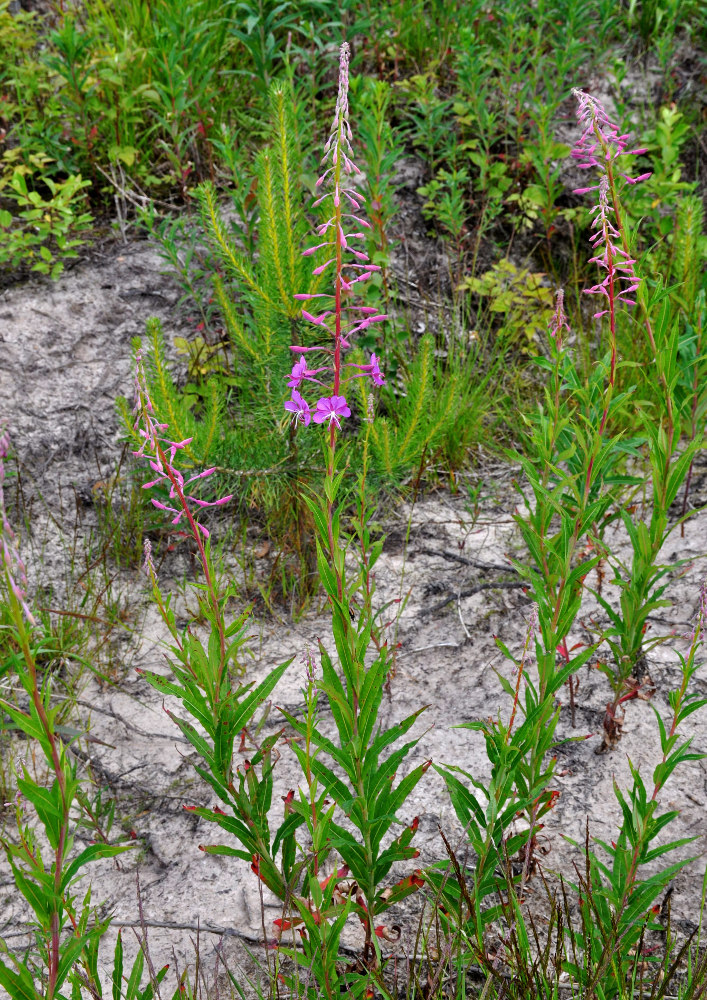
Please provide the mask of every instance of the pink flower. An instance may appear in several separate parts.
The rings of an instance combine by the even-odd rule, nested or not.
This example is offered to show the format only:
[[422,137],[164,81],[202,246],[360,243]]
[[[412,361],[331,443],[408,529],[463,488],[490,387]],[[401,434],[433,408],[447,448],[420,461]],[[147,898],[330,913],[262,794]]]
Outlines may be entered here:
[[322,274],[325,269],[334,262],[335,258],[330,258],[323,264],[313,269],[312,274],[316,276]]
[[[622,302],[627,305],[635,305],[635,300],[626,297],[638,289],[640,279],[634,272],[635,261],[617,244],[621,237],[613,218],[614,209],[609,196],[609,184],[607,176],[603,174],[600,180],[598,202],[594,209],[594,220],[591,228],[596,230],[590,241],[595,250],[601,248],[601,252],[591,259],[589,263],[595,263],[606,271],[604,279],[590,289],[585,289],[585,294],[600,294],[610,299],[609,289],[613,284],[613,291],[616,302]],[[603,310],[594,314],[594,318],[599,318],[610,310]],[[626,287],[621,286],[621,282],[625,283]]]
[[329,316],[334,314],[330,311],[326,311],[320,315],[316,316],[303,309],[301,314],[302,318],[313,324],[326,327],[326,321]]
[[[596,252],[590,263],[595,263],[606,272],[605,278],[584,293],[601,295],[607,299],[609,307],[594,314],[595,319],[613,312],[614,302],[622,302],[627,305],[634,305],[636,300],[627,297],[638,289],[640,280],[634,270],[635,262],[620,243],[626,245],[620,229],[620,220],[615,217],[614,199],[611,188],[612,174],[610,168],[621,156],[638,155],[646,151],[642,149],[627,149],[629,134],[619,134],[619,127],[611,122],[601,103],[582,91],[573,90],[578,102],[577,117],[584,130],[571,155],[582,162],[578,165],[583,168],[595,167],[600,173],[599,184],[575,190],[577,194],[598,190],[596,205],[593,210],[591,245]],[[634,184],[649,177],[649,172],[632,178],[618,169],[617,173],[629,183]]]
[[379,361],[374,353],[372,353],[368,373],[371,377],[375,385],[380,386],[385,384],[385,378],[380,369],[379,365]]
[[340,417],[347,417],[352,414],[344,396],[334,395],[335,396],[320,398],[317,403],[317,407],[313,417],[314,423],[321,424],[327,422],[330,427],[332,423],[341,430]]
[[351,365],[359,370],[359,374],[355,374],[350,378],[371,377],[375,385],[381,386],[385,384],[385,379],[382,373],[379,365],[379,361],[375,353],[371,353],[370,363],[361,365]]
[[293,422],[296,424],[303,423],[305,427],[308,426],[311,420],[311,413],[309,405],[297,391],[293,389],[292,398],[283,405],[285,409],[293,414]]
[[288,387],[295,389],[299,387],[302,382],[306,380],[311,381],[317,381],[314,376],[325,369],[321,368],[315,369],[308,369],[306,359],[302,358],[295,363],[292,369],[291,374],[288,380]]
[[331,240],[323,243],[313,246],[303,251],[302,256],[308,256],[314,254],[317,250],[323,247],[332,245]]

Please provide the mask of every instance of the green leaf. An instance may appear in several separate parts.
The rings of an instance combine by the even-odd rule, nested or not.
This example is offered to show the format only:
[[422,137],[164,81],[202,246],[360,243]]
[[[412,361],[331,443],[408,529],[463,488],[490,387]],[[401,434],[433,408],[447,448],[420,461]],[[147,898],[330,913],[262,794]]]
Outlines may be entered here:
[[335,800],[345,813],[349,811],[356,797],[355,793],[350,790],[320,759],[316,758],[311,763],[313,772],[319,780],[323,782],[328,792]]
[[138,994],[138,1000],[153,1000],[155,993],[155,986],[159,987],[159,985],[163,980],[169,968],[169,965],[165,965],[157,973],[156,972],[154,986],[152,982],[148,983],[144,990]]
[[0,705],[15,722],[19,729],[25,733],[30,737],[36,739],[41,743],[46,742],[46,735],[41,725],[38,720],[25,714],[8,703],[4,699],[0,699]]
[[137,954],[131,971],[126,990],[125,996],[125,1000],[133,1000],[137,997],[142,975],[144,963],[144,955],[141,947]]
[[423,706],[408,717],[387,730],[379,734],[373,742],[367,752],[366,756],[376,757],[386,748],[403,735],[407,733],[417,719],[430,706]]
[[35,989],[31,975],[26,967],[20,966],[17,972],[10,968],[0,958],[0,983],[8,992],[12,1000],[43,1000],[45,994]]
[[304,818],[298,814],[288,815],[278,829],[272,845],[272,855],[276,856],[280,843],[285,840],[288,836],[292,835],[296,829],[304,823]]
[[364,847],[356,841],[350,832],[332,822],[330,839],[332,844],[339,853],[344,861],[348,866],[353,876],[360,884],[364,885],[368,884],[369,861]]
[[484,811],[473,793],[457,778],[445,768],[437,765],[433,765],[436,771],[445,779],[453,807],[461,825],[467,831],[478,824],[478,829],[484,829],[486,824]]
[[111,975],[112,987],[112,1000],[122,1000],[123,953],[122,936],[122,929],[119,929],[114,954],[114,963]]
[[360,697],[359,731],[363,745],[368,742],[377,718],[383,692],[383,686],[388,670],[388,662],[386,656],[379,656],[366,673],[362,687]]
[[271,693],[278,682],[294,659],[294,656],[272,670],[268,676],[238,705],[232,723],[234,729],[238,732],[249,724],[256,710]]
[[83,934],[76,937],[72,937],[63,941],[61,945],[61,953],[57,973],[56,989],[60,989],[68,974],[84,948],[89,935]]
[[131,168],[135,162],[137,155],[137,148],[130,146],[123,146],[121,147],[112,147],[108,154],[113,158],[118,159]]
[[347,742],[353,734],[353,714],[348,702],[344,688],[329,655],[320,641],[320,656],[324,683],[329,702],[342,743]]
[[82,850],[79,854],[66,869],[63,875],[60,888],[60,892],[64,894],[69,887],[71,881],[81,868],[91,862],[102,858],[113,857],[119,854],[132,849],[137,845],[133,843],[121,845],[112,845],[100,843],[91,845]]
[[53,910],[53,898],[52,893],[23,875],[20,871],[14,868],[13,875],[17,888],[28,901],[44,930],[49,929],[51,914]]
[[18,788],[21,792],[34,806],[38,816],[44,827],[52,849],[56,849],[60,841],[62,826],[69,817],[65,817],[61,799],[61,792],[56,779],[50,789],[37,784],[29,777],[18,778]]

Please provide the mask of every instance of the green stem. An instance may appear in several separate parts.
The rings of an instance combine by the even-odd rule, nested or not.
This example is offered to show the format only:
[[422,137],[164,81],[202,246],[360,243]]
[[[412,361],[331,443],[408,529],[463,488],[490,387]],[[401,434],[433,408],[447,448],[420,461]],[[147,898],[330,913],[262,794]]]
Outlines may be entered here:
[[47,1000],[53,1000],[56,990],[60,960],[60,906],[63,901],[61,895],[61,887],[68,830],[70,804],[67,800],[66,776],[61,753],[58,746],[52,724],[46,712],[39,687],[35,663],[30,649],[29,638],[22,614],[22,610],[14,594],[6,570],[6,580],[10,607],[24,661],[26,666],[31,698],[37,716],[48,741],[50,752],[49,762],[52,766],[61,795],[62,817],[57,846],[54,852],[54,894],[50,924],[50,940],[48,944],[48,967]]

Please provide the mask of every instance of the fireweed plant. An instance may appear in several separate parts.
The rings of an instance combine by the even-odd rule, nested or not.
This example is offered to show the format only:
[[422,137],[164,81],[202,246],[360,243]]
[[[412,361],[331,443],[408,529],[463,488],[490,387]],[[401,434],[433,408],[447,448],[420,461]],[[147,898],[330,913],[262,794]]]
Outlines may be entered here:
[[[322,253],[313,275],[332,276],[331,291],[297,292],[296,302],[320,302],[322,311],[302,309],[302,318],[328,340],[292,348],[295,360],[288,378],[291,433],[312,435],[321,426],[326,470],[321,494],[304,494],[315,523],[318,569],[332,618],[333,652],[320,642],[317,659],[307,650],[302,712],[282,712],[283,728],[267,732],[268,700],[292,660],[279,664],[258,685],[243,681],[239,658],[248,637],[248,612],[226,619],[232,588],[220,588],[202,513],[232,499],[201,500],[197,485],[215,472],[180,469],[190,441],[170,439],[168,424],[158,421],[148,387],[150,361],[138,352],[135,361],[135,456],[151,469],[145,491],[195,547],[203,577],[195,586],[199,617],[180,629],[170,597],[162,594],[148,541],[143,565],[169,636],[169,676],[143,670],[144,680],[182,706],[169,714],[195,752],[194,767],[216,798],[216,805],[184,807],[221,831],[224,842],[199,845],[204,853],[239,859],[281,903],[281,916],[263,927],[271,992],[307,998],[394,996],[382,950],[402,936],[388,910],[412,894],[427,890],[427,903],[415,951],[408,959],[408,997],[418,992],[420,957],[428,958],[427,997],[451,983],[464,998],[470,962],[486,976],[482,996],[557,996],[563,984],[584,1000],[626,998],[643,989],[646,967],[667,986],[686,950],[669,967],[671,940],[660,959],[643,946],[646,932],[662,930],[656,901],[685,861],[656,872],[653,862],[686,841],[665,843],[661,834],[677,813],[658,813],[660,795],[677,764],[702,758],[678,730],[707,700],[690,692],[707,615],[704,589],[687,655],[677,653],[682,677],[665,718],[655,708],[662,756],[648,784],[633,763],[631,791],[615,790],[623,820],[615,841],[584,843],[584,861],[574,883],[562,883],[553,899],[546,946],[525,906],[528,885],[539,869],[537,835],[560,794],[553,786],[562,688],[599,646],[577,646],[570,634],[581,607],[583,580],[598,561],[604,533],[625,482],[622,460],[637,449],[612,431],[630,394],[618,391],[617,317],[634,294],[664,388],[664,412],[651,443],[654,493],[663,518],[644,526],[650,546],[640,548],[652,571],[667,528],[667,509],[684,473],[673,414],[674,334],[664,329],[661,288],[647,301],[635,271],[615,189],[627,143],[595,100],[581,94],[581,163],[599,171],[592,246],[605,276],[590,292],[603,298],[597,317],[609,326],[609,351],[585,382],[571,359],[562,293],[550,328],[549,357],[539,362],[549,377],[542,409],[529,419],[522,464],[535,499],[517,519],[532,560],[522,571],[534,595],[520,657],[498,643],[513,666],[513,679],[500,678],[511,703],[509,714],[467,724],[483,736],[492,772],[486,784],[460,766],[438,765],[463,831],[461,851],[443,836],[447,860],[424,871],[413,866],[418,818],[398,818],[431,763],[424,760],[399,778],[419,738],[405,739],[423,710],[384,730],[378,715],[393,661],[381,612],[375,610],[375,566],[383,544],[371,538],[372,505],[367,490],[368,432],[375,419],[372,388],[385,382],[377,356],[347,362],[355,337],[386,317],[359,303],[358,292],[377,269],[358,246],[367,228],[348,112],[348,45],[340,50],[339,89],[317,200],[326,216],[306,257]],[[79,781],[70,746],[56,729],[50,677],[40,677],[30,642],[33,619],[26,593],[26,575],[2,503],[3,462],[9,442],[0,438],[0,491],[2,579],[19,652],[15,669],[24,697],[21,707],[5,699],[2,711],[42,749],[52,785],[45,787],[24,768],[18,779],[18,840],[2,840],[16,885],[35,912],[36,948],[23,963],[0,958],[0,983],[14,1000],[73,997],[103,998],[97,951],[108,921],[94,918],[88,892],[78,908],[75,885],[85,864],[125,849],[104,839],[73,854]],[[111,979],[113,1000],[152,1000],[166,971],[162,969],[141,988],[143,952],[126,976],[119,937]],[[364,403],[363,470],[354,488],[346,482],[347,445],[339,437],[352,413],[352,391]],[[285,752],[298,761],[302,779],[284,795],[280,816],[273,807],[275,766]],[[642,611],[655,597],[655,575],[647,586],[616,566],[617,579]],[[612,612],[611,650],[624,649],[641,614],[623,612]],[[361,948],[355,960],[344,954],[340,938],[349,921],[361,932]],[[643,536],[619,507],[637,555]],[[707,969],[703,962],[686,997],[700,996]],[[38,821],[52,857],[46,865],[36,832]],[[352,491],[357,503],[350,529],[343,524]]]
[[[613,124],[599,101],[575,89],[578,121],[584,130],[572,153],[581,168],[597,171],[598,184],[578,189],[576,193],[598,192],[594,214],[592,246],[600,252],[591,260],[606,272],[602,281],[586,292],[604,297],[605,301],[595,318],[608,316],[610,363],[605,407],[599,427],[599,436],[604,433],[616,379],[617,355],[617,311],[622,304],[637,305],[641,317],[634,322],[643,329],[648,349],[648,364],[644,366],[646,380],[657,378],[660,389],[658,406],[638,405],[640,422],[648,444],[651,501],[649,515],[635,518],[624,508],[619,512],[633,550],[629,565],[612,555],[613,582],[620,590],[620,607],[615,609],[601,595],[597,595],[612,624],[612,634],[607,637],[615,665],[609,675],[615,697],[608,710],[608,718],[613,717],[621,700],[638,695],[641,679],[647,673],[644,640],[650,614],[668,602],[662,600],[670,567],[659,562],[660,550],[680,520],[669,525],[669,511],[685,481],[698,444],[694,437],[684,448],[679,448],[681,409],[681,354],[685,345],[681,341],[679,318],[671,311],[669,293],[658,279],[649,297],[637,273],[620,200],[619,179],[633,186],[649,177],[647,172],[634,177],[626,173],[621,158],[645,154],[645,149],[627,149],[629,137]],[[701,386],[689,403],[695,405],[705,392]],[[650,386],[646,386],[645,397],[650,398]]]
[[[365,229],[370,225],[360,214],[365,198],[352,182],[360,172],[352,159],[352,134],[348,118],[348,43],[340,49],[339,90],[331,133],[323,151],[325,169],[316,186],[331,188],[316,201],[330,205],[331,216],[316,231],[326,239],[328,259],[313,270],[315,275],[332,267],[334,291],[316,295],[331,307],[316,317],[303,309],[304,318],[328,331],[333,344],[297,350],[305,356],[293,366],[291,384],[317,380],[326,372],[332,394],[319,397],[312,421],[329,424],[325,444],[327,470],[323,498],[308,498],[317,529],[318,566],[322,583],[330,602],[338,671],[324,647],[320,647],[323,675],[317,686],[332,708],[340,746],[336,745],[318,730],[288,715],[289,724],[317,750],[310,761],[308,752],[294,751],[307,771],[311,768],[356,832],[328,813],[316,817],[313,800],[301,803],[302,814],[320,829],[310,831],[313,842],[326,831],[326,842],[335,848],[356,883],[348,901],[364,928],[363,961],[372,969],[379,963],[375,937],[386,937],[386,927],[375,922],[390,906],[423,885],[419,871],[384,889],[383,884],[393,864],[418,855],[410,845],[418,820],[404,827],[396,816],[431,762],[418,765],[395,785],[395,773],[418,740],[407,742],[381,761],[381,752],[394,745],[412,727],[421,710],[387,730],[381,730],[377,719],[385,681],[392,665],[392,655],[373,610],[374,581],[371,572],[382,549],[382,540],[371,544],[365,480],[366,459],[359,482],[358,510],[353,536],[342,543],[340,495],[344,471],[338,471],[337,436],[341,418],[351,414],[342,388],[357,379],[369,377],[375,386],[385,381],[374,353],[367,364],[345,363],[342,356],[357,333],[386,318],[371,307],[355,304],[356,287],[378,269],[351,241],[365,238],[364,233],[346,233],[349,224]],[[298,422],[307,426],[308,404],[294,391],[292,402],[284,404]],[[323,354],[331,363],[309,370],[305,365],[309,353]],[[357,569],[349,578],[345,555],[348,549],[357,560]],[[403,829],[385,849],[381,843],[394,825]],[[365,420],[373,420],[371,399]],[[312,297],[303,292],[296,297],[305,301]],[[313,861],[315,873],[319,862],[315,850]],[[338,778],[331,764],[345,776]]]
[[[587,95],[581,95],[579,117],[585,129],[573,153],[587,166],[603,164],[601,179],[595,188],[599,193],[593,219],[591,244],[596,253],[593,259],[606,273],[604,279],[587,292],[607,299],[594,318],[609,317],[609,353],[585,382],[581,379],[567,347],[569,327],[564,310],[564,294],[560,290],[548,338],[549,358],[538,359],[539,367],[549,374],[543,408],[526,419],[528,431],[519,460],[534,500],[530,504],[518,483],[523,506],[515,518],[531,558],[529,563],[517,562],[517,569],[528,581],[538,608],[537,687],[528,687],[527,721],[534,718],[537,730],[528,736],[529,769],[534,785],[541,790],[550,779],[553,770],[545,771],[544,757],[552,745],[552,734],[557,723],[554,697],[564,683],[568,684],[571,722],[575,724],[574,675],[595,650],[598,644],[572,643],[569,636],[581,607],[585,577],[599,562],[603,553],[602,535],[619,500],[617,487],[626,481],[619,473],[622,444],[611,432],[609,421],[626,405],[628,393],[616,394],[616,310],[639,286],[628,252],[618,247],[619,231],[612,221],[609,200],[615,161],[626,152],[626,136],[621,136]],[[528,810],[529,829],[526,856],[532,855],[538,809],[553,801],[549,791]],[[605,127],[614,144],[590,141],[593,119],[590,110]],[[540,734],[546,734],[551,742],[545,743]]]
[[[535,839],[541,816],[554,806],[556,794],[552,789],[554,734],[559,714],[557,696],[566,681],[574,726],[574,673],[607,637],[603,632],[593,645],[570,642],[569,635],[582,605],[584,580],[604,554],[603,534],[618,508],[634,548],[634,565],[646,561],[648,580],[620,577],[623,617],[598,595],[612,622],[608,640],[617,661],[612,679],[616,700],[608,705],[603,746],[612,746],[621,730],[612,724],[619,701],[635,694],[639,681],[628,680],[643,636],[641,628],[633,661],[628,666],[614,635],[628,638],[635,618],[625,611],[627,591],[641,610],[641,626],[657,603],[656,583],[667,571],[654,563],[666,535],[667,511],[685,475],[693,451],[673,462],[674,437],[671,393],[675,378],[676,334],[657,365],[665,391],[667,428],[651,435],[654,481],[654,535],[636,526],[623,506],[619,487],[637,482],[622,471],[626,454],[638,456],[635,443],[621,440],[611,425],[630,401],[630,392],[616,393],[617,358],[616,333],[618,308],[637,304],[630,296],[641,291],[621,219],[616,186],[617,174],[633,184],[647,176],[632,177],[621,171],[620,156],[642,154],[642,150],[627,150],[627,137],[611,124],[598,102],[577,91],[583,134],[573,152],[581,166],[599,170],[599,183],[580,192],[598,190],[591,243],[605,277],[587,292],[605,299],[595,318],[608,317],[609,352],[586,381],[581,378],[567,348],[569,329],[561,291],[549,333],[549,357],[537,361],[549,376],[543,407],[526,421],[529,427],[520,461],[533,495],[533,504],[522,493],[524,510],[515,517],[531,557],[529,564],[517,563],[537,603],[529,622],[524,652],[519,661],[497,640],[517,671],[515,686],[502,676],[500,681],[514,704],[508,726],[500,720],[468,724],[483,733],[493,768],[488,788],[460,767],[437,768],[447,782],[452,802],[477,861],[472,869],[462,875],[459,859],[449,847],[450,863],[458,878],[428,874],[443,901],[443,925],[448,936],[454,926],[473,957],[483,965],[486,926],[504,915],[508,929],[504,943],[510,952],[525,931],[520,905],[529,873],[535,869]],[[631,950],[647,926],[636,919],[648,896],[659,891],[663,875],[639,881],[639,866],[659,855],[647,844],[673,816],[654,818],[663,772],[658,768],[653,796],[649,799],[640,773],[632,765],[633,787],[627,798],[615,787],[625,821],[619,840],[608,850],[614,862],[608,868],[586,842],[586,877],[579,892],[585,909],[582,933],[570,931],[568,940],[575,951],[572,975],[598,993],[599,979],[611,968],[608,993],[621,988]],[[683,691],[669,697],[675,716],[668,726],[659,718],[664,768],[690,758],[686,743],[673,756],[686,688],[693,673],[698,627],[687,660],[681,658],[684,674]],[[664,343],[664,310],[654,332],[648,310],[662,301],[660,290],[648,306],[638,297],[651,346],[658,335]],[[522,724],[513,732],[523,678],[525,685]],[[538,681],[529,679],[529,651],[534,646]],[[513,876],[510,858],[513,851],[521,861],[519,876]],[[687,714],[705,703],[692,696]],[[597,906],[595,922],[589,916],[589,907]],[[495,907],[484,901],[489,897],[500,900]],[[585,966],[576,964],[581,950]],[[654,536],[657,548],[645,545]]]
[[[530,556],[530,562],[517,561],[516,568],[528,580],[538,607],[544,650],[541,673],[552,678],[558,664],[570,669],[567,679],[572,726],[575,722],[575,672],[587,658],[587,647],[568,638],[582,605],[584,579],[604,556],[603,531],[614,518],[622,487],[636,482],[620,470],[621,459],[635,452],[634,445],[604,431],[609,417],[617,419],[630,401],[630,392],[614,393],[616,362],[615,349],[593,371],[587,381],[582,378],[568,347],[569,326],[564,311],[564,296],[561,290],[548,338],[549,358],[536,358],[537,365],[550,376],[544,391],[544,402],[537,412],[525,417],[527,429],[521,454],[512,456],[520,463],[534,500],[530,505],[519,483],[518,488],[523,504],[515,519]],[[583,650],[576,658],[571,655],[578,649]]]
[[[540,624],[546,651],[554,650],[565,665],[572,651],[582,646],[567,639],[581,607],[584,579],[608,553],[603,537],[609,524],[619,518],[624,524],[633,552],[630,566],[624,566],[614,554],[608,555],[614,582],[620,589],[620,609],[613,608],[598,588],[595,596],[610,618],[610,632],[601,636],[610,644],[614,665],[605,669],[615,695],[607,707],[605,745],[611,746],[621,734],[616,711],[623,700],[637,696],[644,668],[643,645],[648,616],[659,606],[669,568],[657,564],[659,551],[671,531],[666,516],[685,478],[694,454],[694,440],[678,455],[678,427],[675,416],[679,386],[680,335],[662,286],[656,286],[649,303],[630,251],[618,190],[620,180],[635,185],[650,175],[629,176],[621,158],[644,154],[644,149],[629,149],[628,136],[612,123],[600,103],[582,91],[574,91],[582,133],[572,152],[580,167],[597,171],[597,183],[577,190],[579,194],[596,192],[590,242],[595,254],[591,259],[604,272],[601,281],[585,291],[602,299],[594,318],[608,326],[608,353],[586,378],[582,378],[567,346],[569,330],[560,293],[548,341],[549,357],[535,360],[549,376],[543,407],[526,419],[528,429],[519,459],[535,501],[521,512],[516,519],[531,557],[530,564],[516,567],[529,581],[540,609]],[[643,401],[642,386],[625,383],[619,392],[617,376],[622,367],[616,343],[619,318],[643,328],[661,387],[662,412],[658,414]],[[633,516],[624,497],[626,487],[640,487],[643,479],[626,473],[626,456],[639,465],[641,439],[626,439],[616,428],[630,421],[630,409],[638,410],[649,446],[653,500],[649,522]],[[575,720],[575,689],[571,675],[568,682],[572,724]],[[640,319],[626,315],[626,309],[637,305]]]

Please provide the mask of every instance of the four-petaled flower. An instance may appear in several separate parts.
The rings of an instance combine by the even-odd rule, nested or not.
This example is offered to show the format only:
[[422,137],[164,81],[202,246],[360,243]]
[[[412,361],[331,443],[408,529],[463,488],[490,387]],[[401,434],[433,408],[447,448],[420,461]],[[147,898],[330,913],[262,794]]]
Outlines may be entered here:
[[320,424],[327,422],[329,427],[333,422],[339,430],[341,427],[339,417],[347,417],[351,415],[351,411],[346,401],[345,397],[338,395],[320,398],[317,403],[317,407],[313,417],[314,422]]
[[385,378],[380,369],[379,361],[374,352],[371,355],[370,364],[366,368],[366,373],[370,375],[374,384],[381,387],[385,382]]
[[311,420],[311,414],[309,405],[299,392],[293,390],[291,400],[285,402],[284,406],[286,410],[293,413],[294,424],[303,423],[305,427],[308,426]]
[[305,357],[301,358],[293,367],[288,382],[288,387],[295,389],[298,388],[302,381],[307,380],[318,381],[313,377],[324,369],[308,369]]

